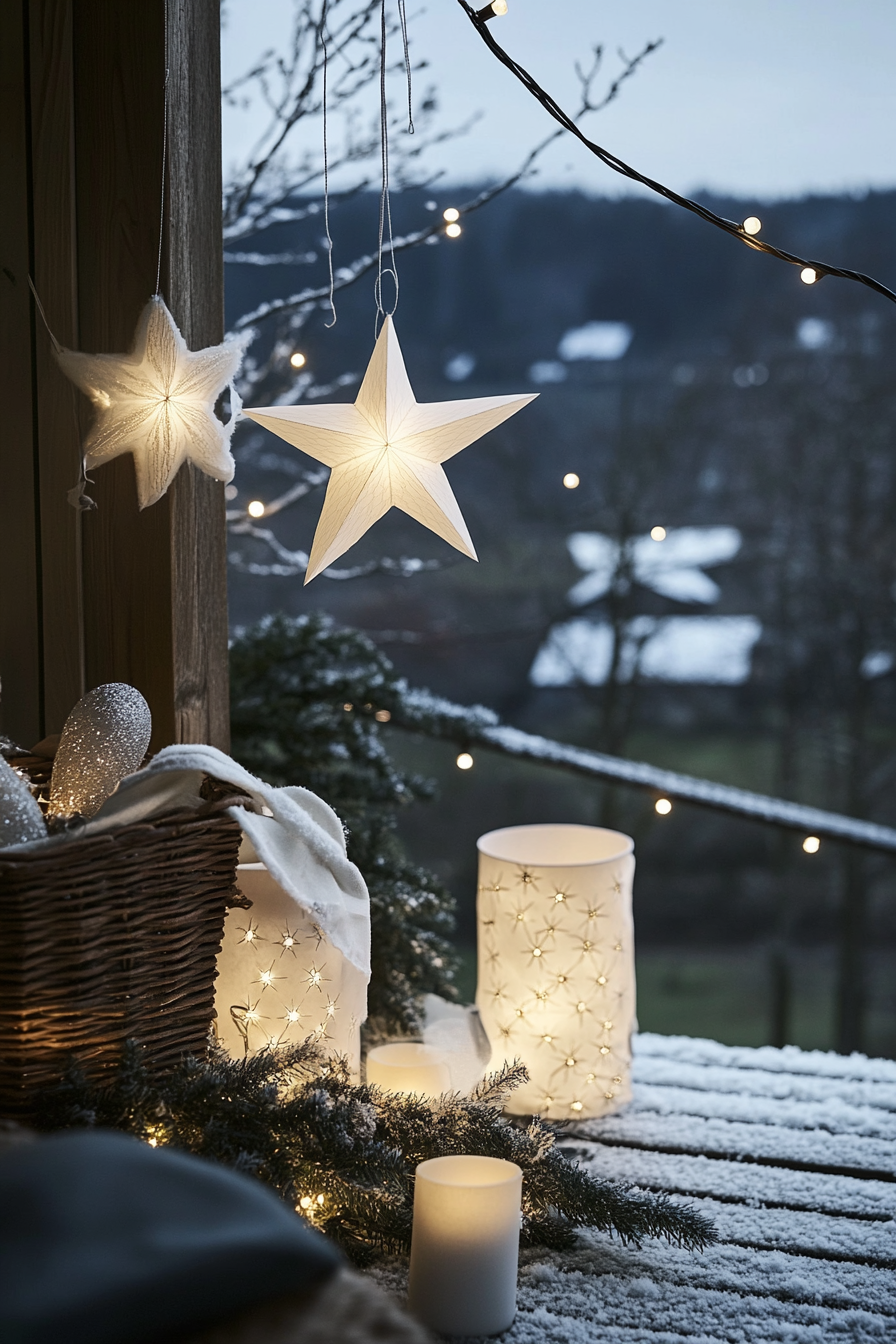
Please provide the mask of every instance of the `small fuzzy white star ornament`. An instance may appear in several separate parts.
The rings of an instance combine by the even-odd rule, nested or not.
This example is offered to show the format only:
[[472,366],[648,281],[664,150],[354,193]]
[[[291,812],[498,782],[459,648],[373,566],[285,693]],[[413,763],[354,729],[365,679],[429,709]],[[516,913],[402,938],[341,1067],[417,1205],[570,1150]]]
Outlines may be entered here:
[[332,469],[322,513],[316,531],[305,579],[306,584],[340,557],[393,506],[402,510],[470,557],[477,559],[470,536],[441,464],[531,402],[536,394],[417,404],[411,388],[392,320],[385,319],[355,404],[256,408],[243,414]]
[[[210,477],[225,482],[232,480],[235,468],[229,445],[240,403],[232,383],[242,359],[246,339],[238,338],[191,353],[163,299],[157,295],[148,302],[139,319],[131,353],[122,355],[81,353],[63,349],[56,354],[63,372],[88,396],[97,413],[83,446],[88,471],[128,451],[133,454],[139,509],[155,504],[166,492],[182,464],[189,460]],[[214,415],[215,400],[231,385],[231,420],[225,425]]]

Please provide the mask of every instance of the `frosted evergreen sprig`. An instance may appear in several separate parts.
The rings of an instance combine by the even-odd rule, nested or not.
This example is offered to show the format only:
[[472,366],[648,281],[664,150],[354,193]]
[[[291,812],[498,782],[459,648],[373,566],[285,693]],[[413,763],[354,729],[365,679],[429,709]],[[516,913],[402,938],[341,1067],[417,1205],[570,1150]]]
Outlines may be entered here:
[[501,1113],[508,1094],[527,1078],[522,1064],[509,1065],[484,1080],[467,1098],[452,1093],[433,1100],[390,1093],[352,1082],[343,1063],[327,1059],[312,1038],[299,1045],[269,1050],[237,1062],[215,1048],[205,1060],[188,1059],[162,1079],[149,1076],[138,1045],[131,1043],[114,1078],[94,1085],[75,1069],[46,1099],[42,1108],[44,1128],[53,1129],[95,1125],[118,1129],[156,1145],[166,1144],[250,1174],[266,1183],[360,1263],[378,1252],[406,1254],[410,1246],[414,1170],[425,1159],[460,1153],[502,1158],[517,1163],[523,1170],[523,1244],[569,1247],[579,1227],[594,1227],[634,1244],[654,1235],[689,1249],[702,1249],[716,1240],[712,1223],[691,1206],[590,1175],[556,1146],[557,1128],[534,1117],[526,1127],[507,1120]]

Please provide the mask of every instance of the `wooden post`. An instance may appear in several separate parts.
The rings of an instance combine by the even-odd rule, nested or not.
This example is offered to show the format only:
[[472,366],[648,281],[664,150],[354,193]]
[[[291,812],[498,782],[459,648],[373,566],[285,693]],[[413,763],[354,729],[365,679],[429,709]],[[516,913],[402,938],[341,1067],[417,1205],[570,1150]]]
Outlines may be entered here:
[[[9,411],[7,440],[0,447],[0,663],[0,728],[26,745],[58,729],[82,690],[112,679],[130,682],[143,691],[153,711],[155,749],[171,741],[228,742],[226,579],[223,487],[186,465],[165,498],[142,513],[137,510],[132,459],[127,455],[97,470],[88,491],[98,510],[79,514],[65,498],[78,479],[79,443],[90,410],[54,365],[48,336],[27,292],[30,269],[53,331],[61,343],[96,353],[128,350],[138,315],[155,288],[159,238],[165,72],[165,0],[132,5],[115,0],[15,0],[0,49],[4,96],[0,134],[0,180],[12,185],[0,219],[0,392]],[[168,0],[168,179],[161,289],[191,349],[219,342],[223,334],[218,0]]]

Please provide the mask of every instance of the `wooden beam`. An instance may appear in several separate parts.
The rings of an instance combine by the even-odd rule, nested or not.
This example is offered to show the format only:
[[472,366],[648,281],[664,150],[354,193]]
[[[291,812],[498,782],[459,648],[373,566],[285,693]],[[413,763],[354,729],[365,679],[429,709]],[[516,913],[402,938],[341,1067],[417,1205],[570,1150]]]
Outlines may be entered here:
[[167,62],[165,0],[122,5],[121,0],[17,0],[8,6],[0,55],[4,100],[0,147],[6,197],[0,217],[0,370],[11,438],[0,455],[0,497],[8,524],[0,530],[0,673],[4,683],[0,725],[25,745],[58,728],[83,690],[108,680],[128,681],[143,691],[154,713],[153,747],[177,740],[228,744],[226,573],[223,487],[187,465],[162,501],[141,513],[137,510],[132,459],[127,455],[97,470],[89,492],[99,508],[79,515],[65,498],[78,479],[80,441],[90,410],[57,370],[49,341],[28,299],[29,268],[57,338],[81,350],[117,352],[129,349],[138,315],[155,288],[158,251],[166,63],[170,71],[167,214],[163,246],[162,291],[192,349],[219,342],[223,334],[218,0],[168,0]]
[[0,731],[28,745],[42,735],[42,642],[40,600],[38,483],[34,449],[35,431],[34,336],[28,278],[31,263],[28,30],[27,5],[21,0],[5,6],[0,56],[0,176],[4,197],[0,215],[0,395],[4,409],[3,441],[0,447],[0,704]]
[[[77,195],[77,251],[80,349],[91,352],[120,352],[130,349],[138,316],[156,286],[163,142],[164,12],[162,3],[123,5],[114,0],[74,0],[74,116]],[[98,508],[83,518],[86,676],[88,687],[116,680],[130,683],[143,692],[153,712],[153,747],[174,741],[171,531],[169,496],[141,513],[137,507],[133,460],[126,454],[96,470],[90,490]]]
[[[169,158],[171,182],[168,243],[169,289],[172,312],[192,349],[219,343],[224,334],[220,56],[220,0],[170,0]],[[171,498],[173,577],[174,704],[177,741],[209,742],[226,749],[229,745],[229,685],[227,667],[226,539],[224,486],[188,465],[178,476]]]
[[[81,514],[68,502],[68,493],[79,480],[81,454],[78,393],[62,374],[54,358],[49,334],[35,313],[34,365],[40,532],[41,612],[43,678],[43,732],[59,732],[70,709],[85,691],[81,563]],[[77,314],[71,0],[32,0],[29,16],[29,51],[32,167],[33,275],[38,294],[46,296],[47,316],[55,337],[66,347],[78,345]]]

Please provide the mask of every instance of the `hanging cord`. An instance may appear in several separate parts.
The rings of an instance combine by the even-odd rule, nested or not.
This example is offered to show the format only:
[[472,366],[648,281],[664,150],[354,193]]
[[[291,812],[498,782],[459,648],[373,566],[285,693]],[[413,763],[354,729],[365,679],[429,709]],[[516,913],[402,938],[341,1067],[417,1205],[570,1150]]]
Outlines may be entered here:
[[29,285],[36,307],[43,322],[54,350],[57,355],[62,353],[63,348],[50,327],[46,316],[45,311],[31,276],[29,274],[28,279]]
[[[68,503],[78,511],[94,510],[98,507],[95,502],[86,492],[86,487],[94,482],[87,476],[86,459],[82,450],[80,457],[79,475],[77,484],[66,492]],[[30,274],[28,282],[37,311],[44,325],[56,356],[63,354],[64,349],[56,337],[50,326],[42,303]],[[81,438],[76,403],[74,385],[70,383],[71,401],[70,401],[76,437]]]
[[398,8],[403,46],[403,50],[407,81],[408,117],[408,132],[411,136],[415,133],[413,117],[412,77],[407,26],[406,0],[398,0]]
[[164,0],[163,8],[164,18],[164,56],[165,68],[163,92],[163,130],[159,238],[155,297],[159,297],[162,265],[165,215],[167,159],[168,121],[169,44],[168,21],[168,0]]
[[[381,0],[380,97],[380,124],[382,181],[379,216],[377,271],[375,286],[376,309],[375,330],[377,335],[381,318],[394,315],[397,308],[399,295],[399,282],[395,257],[389,186],[388,110],[386,90],[387,62],[387,33],[386,0]],[[405,0],[398,0],[398,4],[407,79],[408,105],[408,133],[414,134],[412,102],[411,64],[408,45]],[[383,302],[383,278],[391,274],[395,289],[392,307],[387,311]],[[387,234],[390,266],[383,266]]]
[[[375,319],[375,332],[378,332],[380,318],[393,315],[397,307],[399,290],[399,284],[395,260],[389,188],[388,112],[386,92],[387,29],[386,0],[381,0],[380,90],[381,190],[379,214],[377,272],[375,291],[377,313]],[[388,273],[392,276],[395,288],[394,300],[391,310],[387,313],[383,303],[383,279]],[[384,242],[387,229],[391,264],[388,268],[384,266]]]
[[329,211],[328,121],[328,61],[327,26],[328,0],[322,0],[320,24],[320,38],[322,49],[322,95],[323,141],[324,211],[325,230],[328,252],[329,284],[329,303],[332,319],[324,324],[329,329],[336,325],[337,317],[335,298],[335,285],[333,261],[333,243],[330,230]]

